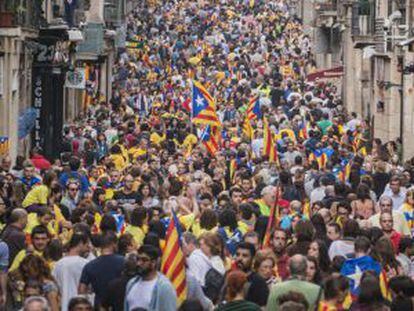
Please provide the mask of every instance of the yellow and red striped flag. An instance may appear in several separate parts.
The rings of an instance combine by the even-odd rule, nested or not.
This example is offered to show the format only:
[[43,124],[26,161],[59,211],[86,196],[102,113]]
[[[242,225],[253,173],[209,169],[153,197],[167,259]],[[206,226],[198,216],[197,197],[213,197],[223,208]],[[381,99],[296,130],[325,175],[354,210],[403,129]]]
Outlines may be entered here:
[[165,247],[163,251],[161,266],[161,272],[169,278],[173,285],[176,290],[177,296],[178,306],[187,298],[187,288],[185,266],[185,257],[182,250],[181,245],[181,231],[178,219],[173,211],[167,231],[166,236],[166,240]]
[[253,140],[254,136],[254,131],[249,119],[250,118],[245,118],[243,125],[242,131],[243,129],[243,134],[251,141]]
[[311,216],[311,210],[310,203],[309,199],[305,199],[303,202],[303,215],[306,219],[310,220]]
[[267,157],[270,163],[279,163],[278,155],[276,147],[276,144],[274,140],[274,136],[271,130],[270,129],[268,122],[266,118],[264,118],[264,122],[263,127],[264,130],[263,155]]
[[280,192],[278,186],[275,187],[276,194],[275,198],[275,202],[271,208],[269,216],[265,234],[263,239],[262,248],[263,249],[267,248],[270,246],[270,242],[271,236],[273,230],[278,224],[280,215],[279,210],[279,196]]
[[237,169],[237,161],[236,159],[232,159],[230,162],[229,167],[229,173],[230,183],[232,184],[234,183],[235,173]]

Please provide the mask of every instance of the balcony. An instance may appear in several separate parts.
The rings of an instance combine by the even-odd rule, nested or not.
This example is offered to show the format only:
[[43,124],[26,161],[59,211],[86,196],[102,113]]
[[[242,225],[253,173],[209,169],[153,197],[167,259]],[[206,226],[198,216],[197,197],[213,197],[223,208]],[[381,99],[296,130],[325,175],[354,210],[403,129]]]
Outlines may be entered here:
[[20,27],[28,29],[37,29],[45,24],[44,18],[41,18],[42,14],[42,9],[32,0],[5,0],[4,2],[0,2],[0,28],[13,28]]
[[315,3],[315,9],[318,15],[330,15],[335,14],[336,16],[337,11],[337,7],[338,5],[336,0],[327,0],[323,1],[319,1]]
[[115,29],[121,26],[123,20],[125,20],[125,16],[127,15],[132,11],[140,4],[140,0],[105,0],[105,9],[104,13],[105,21],[107,28],[111,29]]
[[315,26],[317,27],[324,28],[328,28],[332,27],[338,15],[337,6],[337,1],[333,0],[329,1],[320,1],[315,3],[315,13],[316,11]]
[[105,2],[104,13],[104,17],[107,29],[115,29],[120,26],[125,15],[125,5],[124,1],[112,0],[106,0]]

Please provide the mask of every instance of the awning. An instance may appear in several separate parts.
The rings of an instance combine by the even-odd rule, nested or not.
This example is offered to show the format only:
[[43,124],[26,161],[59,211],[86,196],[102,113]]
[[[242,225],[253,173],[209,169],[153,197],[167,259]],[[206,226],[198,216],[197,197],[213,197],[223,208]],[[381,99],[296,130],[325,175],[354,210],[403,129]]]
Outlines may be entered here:
[[320,71],[315,72],[308,75],[306,79],[309,82],[315,81],[317,79],[326,79],[339,78],[343,76],[344,74],[344,67],[342,66],[338,66],[340,67],[337,67]]

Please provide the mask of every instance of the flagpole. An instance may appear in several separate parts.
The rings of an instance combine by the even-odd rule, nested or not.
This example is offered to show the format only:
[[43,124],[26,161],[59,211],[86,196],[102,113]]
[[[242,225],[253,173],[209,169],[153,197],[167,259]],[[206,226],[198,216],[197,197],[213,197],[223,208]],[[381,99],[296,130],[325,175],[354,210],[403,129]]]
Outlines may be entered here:
[[276,191],[275,196],[275,201],[272,207],[271,206],[270,214],[269,216],[265,234],[262,245],[262,249],[264,249],[269,246],[270,242],[270,237],[272,229],[272,227],[276,227],[276,222],[279,215],[279,203],[278,205],[280,192],[279,190],[280,182],[278,179],[276,186],[275,187]]
[[193,133],[193,121],[192,123],[193,115],[193,104],[194,100],[193,95],[194,97],[193,88],[193,80],[191,79],[190,78],[191,95],[191,104],[190,109],[191,107],[190,116],[190,132]]

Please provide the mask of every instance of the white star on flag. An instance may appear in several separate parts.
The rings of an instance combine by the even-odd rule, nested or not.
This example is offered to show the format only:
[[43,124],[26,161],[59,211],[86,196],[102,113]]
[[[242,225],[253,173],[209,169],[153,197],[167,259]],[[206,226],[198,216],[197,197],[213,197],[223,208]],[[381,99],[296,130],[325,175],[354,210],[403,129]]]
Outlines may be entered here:
[[197,106],[201,107],[204,106],[204,99],[199,95],[196,100],[196,102]]
[[354,289],[358,288],[359,287],[361,278],[363,273],[361,269],[360,269],[358,265],[356,265],[354,274],[348,275],[348,278],[352,279],[354,281],[353,288]]

